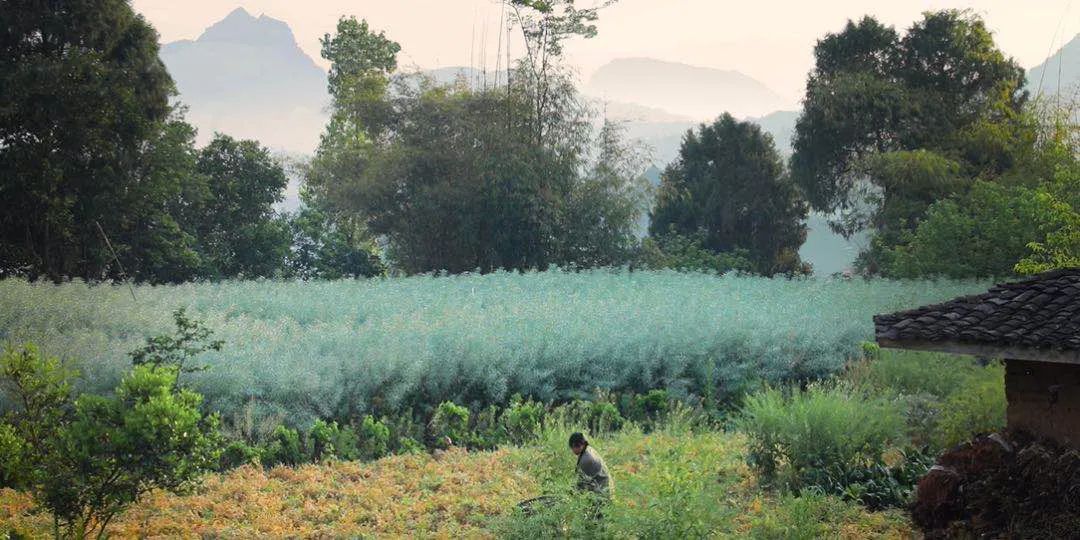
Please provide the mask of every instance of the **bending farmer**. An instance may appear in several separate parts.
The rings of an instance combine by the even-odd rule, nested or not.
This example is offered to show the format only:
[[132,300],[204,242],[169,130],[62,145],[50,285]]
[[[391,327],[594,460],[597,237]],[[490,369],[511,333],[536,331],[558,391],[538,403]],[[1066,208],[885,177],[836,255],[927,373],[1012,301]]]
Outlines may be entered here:
[[579,477],[577,485],[578,489],[589,491],[607,498],[611,493],[611,479],[607,468],[602,458],[594,449],[589,446],[588,442],[582,433],[574,433],[570,436],[569,443],[570,448],[577,457],[577,469]]

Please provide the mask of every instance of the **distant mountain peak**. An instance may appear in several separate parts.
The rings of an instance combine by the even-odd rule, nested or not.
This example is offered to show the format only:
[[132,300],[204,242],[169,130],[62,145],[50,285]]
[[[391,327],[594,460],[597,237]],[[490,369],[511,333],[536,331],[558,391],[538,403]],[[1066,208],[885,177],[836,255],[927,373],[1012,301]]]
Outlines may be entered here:
[[196,41],[201,42],[218,42],[235,43],[261,47],[299,48],[290,27],[283,21],[262,14],[257,18],[242,7],[238,7],[232,11],[224,18],[206,29]]
[[263,14],[256,17],[240,6],[209,27],[195,40],[185,40],[162,45],[160,55],[177,86],[180,101],[189,106],[188,120],[199,129],[199,143],[207,141],[217,130],[242,138],[253,138],[273,148],[298,153],[308,153],[314,150],[326,121],[324,109],[329,100],[326,88],[326,73],[297,44],[293,33],[286,23]]
[[1069,96],[1076,92],[1080,92],[1080,34],[1077,34],[1041,64],[1032,68],[1027,75],[1028,88],[1036,93],[1055,95],[1059,92],[1065,96]]

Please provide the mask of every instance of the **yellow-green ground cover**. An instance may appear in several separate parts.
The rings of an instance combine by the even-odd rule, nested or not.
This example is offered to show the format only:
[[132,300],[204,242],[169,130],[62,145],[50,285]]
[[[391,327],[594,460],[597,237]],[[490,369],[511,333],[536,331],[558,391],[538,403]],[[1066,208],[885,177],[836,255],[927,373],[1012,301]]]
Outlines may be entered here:
[[[551,531],[529,530],[514,511],[515,503],[570,480],[574,459],[565,448],[563,429],[554,429],[538,445],[485,452],[452,451],[433,456],[427,454],[395,456],[369,463],[339,462],[264,470],[249,465],[221,475],[209,475],[193,493],[181,496],[156,492],[125,513],[108,531],[113,538],[160,537],[244,538],[257,537],[399,537],[472,538],[550,535]],[[832,538],[906,538],[916,536],[901,511],[871,513],[855,505],[824,496],[789,497],[764,490],[745,463],[745,443],[742,436],[720,432],[670,428],[646,435],[632,428],[594,442],[605,456],[616,482],[615,502],[605,511],[605,527],[595,534],[613,537],[664,537],[672,533],[683,537]],[[28,495],[0,489],[0,531],[35,537],[49,536],[51,517],[34,509]],[[581,534],[569,525],[556,531],[571,537]]]

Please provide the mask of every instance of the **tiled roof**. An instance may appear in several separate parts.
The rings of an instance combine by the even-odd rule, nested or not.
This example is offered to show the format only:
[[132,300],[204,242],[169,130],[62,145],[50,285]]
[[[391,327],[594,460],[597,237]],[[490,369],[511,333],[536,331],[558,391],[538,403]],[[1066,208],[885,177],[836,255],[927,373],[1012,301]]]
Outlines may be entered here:
[[1063,351],[1080,351],[1080,267],[1049,272],[1020,281],[996,285],[984,294],[962,297],[940,304],[874,317],[878,342],[901,345],[905,342],[936,343],[941,342],[994,347],[1017,347]]

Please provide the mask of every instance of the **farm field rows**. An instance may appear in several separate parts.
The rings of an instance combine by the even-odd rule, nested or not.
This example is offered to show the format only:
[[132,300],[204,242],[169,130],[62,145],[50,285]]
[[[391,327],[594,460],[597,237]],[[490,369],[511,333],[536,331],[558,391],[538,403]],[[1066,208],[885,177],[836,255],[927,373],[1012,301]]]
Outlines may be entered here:
[[986,289],[986,283],[973,281],[791,280],[675,273],[598,270],[581,272],[514,273],[323,282],[249,281],[134,287],[134,300],[126,285],[53,284],[0,280],[0,340],[37,343],[45,353],[61,357],[83,372],[82,390],[108,392],[131,363],[127,355],[149,336],[172,331],[171,311],[181,307],[205,322],[226,345],[206,361],[212,369],[192,375],[191,386],[206,396],[206,406],[227,416],[254,406],[257,414],[304,425],[316,418],[355,418],[365,413],[388,414],[411,408],[422,412],[447,399],[471,406],[505,402],[514,392],[545,402],[590,396],[596,388],[640,392],[659,387],[721,401],[737,396],[750,384],[824,377],[839,371],[872,334],[872,315]]

